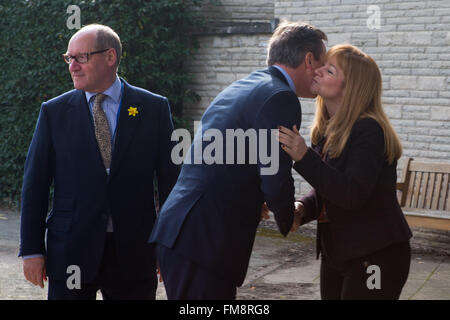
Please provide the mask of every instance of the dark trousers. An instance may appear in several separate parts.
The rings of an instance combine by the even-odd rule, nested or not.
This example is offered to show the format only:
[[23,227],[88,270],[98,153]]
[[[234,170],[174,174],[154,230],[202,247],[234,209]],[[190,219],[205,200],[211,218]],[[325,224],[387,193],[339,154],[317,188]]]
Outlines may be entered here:
[[175,253],[172,249],[158,245],[157,254],[161,274],[163,278],[168,300],[234,300],[236,296],[236,286],[233,281],[221,277]]
[[404,243],[395,244],[366,256],[345,262],[339,263],[322,254],[320,277],[320,284],[321,296],[323,300],[356,300],[360,299],[365,300],[398,300],[409,273],[411,257],[410,245],[409,241]]
[[100,290],[104,300],[154,300],[156,295],[157,283],[156,273],[150,278],[132,282],[122,281],[123,275],[116,257],[113,234],[108,232],[105,243],[105,247],[99,272],[96,278],[91,283],[81,283],[81,289],[69,289],[65,280],[53,280],[49,278],[48,289],[48,300],[95,300],[97,291]]

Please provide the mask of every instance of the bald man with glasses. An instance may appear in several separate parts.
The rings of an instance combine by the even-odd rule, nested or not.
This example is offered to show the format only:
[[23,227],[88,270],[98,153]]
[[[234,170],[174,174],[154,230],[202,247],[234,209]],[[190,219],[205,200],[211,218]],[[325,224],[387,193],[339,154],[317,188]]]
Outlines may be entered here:
[[[173,129],[170,107],[166,98],[129,84],[117,75],[122,50],[119,36],[109,27],[95,24],[84,27],[72,36],[63,58],[68,65],[75,89],[42,104],[35,131],[27,155],[22,193],[21,226],[21,242],[19,256],[23,257],[24,275],[28,281],[43,288],[48,276],[48,299],[95,299],[99,289],[104,299],[155,299],[157,285],[154,247],[147,242],[156,217],[154,198],[154,176],[157,180],[159,200],[163,204],[176,181],[180,169],[170,160],[173,143],[170,139]],[[48,215],[50,185],[54,186],[51,209]]]

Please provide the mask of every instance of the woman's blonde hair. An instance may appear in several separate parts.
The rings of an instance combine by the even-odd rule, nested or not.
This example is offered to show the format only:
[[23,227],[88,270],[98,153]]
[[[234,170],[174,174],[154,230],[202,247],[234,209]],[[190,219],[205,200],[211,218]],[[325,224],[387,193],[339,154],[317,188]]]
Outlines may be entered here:
[[381,73],[375,61],[369,56],[357,48],[351,45],[336,45],[329,50],[327,54],[327,61],[331,58],[335,58],[338,68],[342,70],[344,74],[344,92],[343,103],[332,118],[330,118],[323,100],[320,96],[317,97],[315,118],[311,130],[311,139],[312,143],[316,144],[324,137],[326,137],[326,142],[324,148],[324,152],[328,152],[332,158],[338,157],[342,152],[346,144],[353,126],[358,119],[365,118],[371,118],[377,121],[383,130],[385,143],[385,155],[389,165],[395,160],[399,159],[402,153],[402,147],[399,139],[388,118],[383,109],[381,101],[382,85]]

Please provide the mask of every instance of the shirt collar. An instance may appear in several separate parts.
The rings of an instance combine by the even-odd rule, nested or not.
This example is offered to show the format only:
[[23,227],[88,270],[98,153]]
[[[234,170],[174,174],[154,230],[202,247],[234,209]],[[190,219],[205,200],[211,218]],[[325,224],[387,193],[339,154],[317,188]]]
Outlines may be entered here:
[[[120,100],[121,90],[121,83],[119,78],[116,74],[116,79],[112,85],[106,90],[103,93],[113,100],[116,104],[118,104]],[[90,101],[91,98],[97,94],[98,93],[92,92],[88,92],[86,91],[85,93],[87,101]]]
[[284,76],[285,77],[287,81],[289,86],[294,93],[296,93],[296,88],[292,79],[289,75],[284,69],[277,65],[273,65],[273,67],[277,68]]

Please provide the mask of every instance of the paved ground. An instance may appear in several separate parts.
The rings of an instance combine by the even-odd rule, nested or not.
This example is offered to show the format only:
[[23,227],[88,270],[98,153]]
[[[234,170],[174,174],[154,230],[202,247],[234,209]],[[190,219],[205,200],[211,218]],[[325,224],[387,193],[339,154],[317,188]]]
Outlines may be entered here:
[[[314,246],[314,227],[303,228],[299,233],[283,238],[273,229],[273,223],[265,222],[259,230],[255,243],[245,284],[238,291],[237,299],[294,299],[315,300],[320,299],[319,286],[319,261],[315,259]],[[445,233],[424,237],[417,231],[419,241],[413,240],[413,255],[410,274],[401,296],[402,300],[450,300],[450,258],[448,253],[450,249],[449,234]],[[35,300],[46,299],[46,290],[31,285],[23,278],[21,260],[17,257],[19,238],[19,216],[15,211],[1,210],[0,215],[0,299],[31,299]],[[160,285],[157,292],[157,299],[166,299],[164,288]],[[438,250],[431,250],[429,244],[437,241]],[[100,293],[97,298],[102,299]]]

